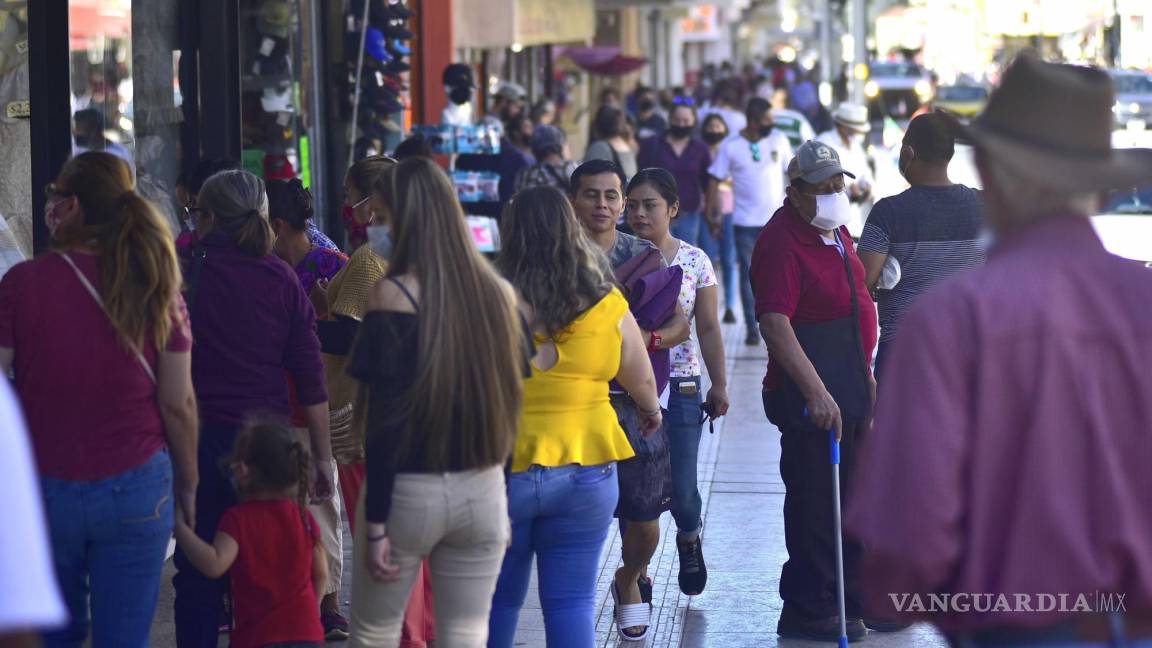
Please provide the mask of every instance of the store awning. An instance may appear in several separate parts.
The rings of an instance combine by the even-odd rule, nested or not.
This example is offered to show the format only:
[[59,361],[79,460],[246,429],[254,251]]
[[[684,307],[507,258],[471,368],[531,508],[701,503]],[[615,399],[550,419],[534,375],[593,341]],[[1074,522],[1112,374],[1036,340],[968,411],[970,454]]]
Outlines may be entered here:
[[536,45],[587,42],[593,38],[595,31],[595,15],[594,0],[465,0],[455,0],[453,8],[456,48],[502,48],[517,44],[527,47]]
[[557,50],[557,58],[566,58],[590,73],[605,76],[619,76],[631,73],[648,64],[647,59],[622,55],[620,47],[610,46],[596,46],[592,47],[564,47]]

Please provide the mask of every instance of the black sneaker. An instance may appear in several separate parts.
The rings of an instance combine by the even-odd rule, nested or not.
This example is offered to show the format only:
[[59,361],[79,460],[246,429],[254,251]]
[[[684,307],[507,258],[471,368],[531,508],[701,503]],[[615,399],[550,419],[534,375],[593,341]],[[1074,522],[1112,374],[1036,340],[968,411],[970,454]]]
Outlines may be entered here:
[[[791,612],[790,607],[786,604],[779,620],[777,630],[778,635],[785,638],[811,640],[824,642],[837,643],[840,637],[839,616],[816,619],[807,619]],[[850,642],[860,641],[866,638],[868,631],[861,619],[857,618],[849,618],[846,622],[846,631],[847,637]]]
[[704,591],[707,581],[707,570],[702,551],[702,542],[699,536],[693,541],[683,543],[677,540],[677,547],[679,555],[679,570],[678,581],[680,589],[685,595],[692,596],[699,595]]
[[874,631],[888,633],[901,631],[910,627],[913,623],[907,622],[877,619],[866,619],[863,620],[865,626],[869,629]]
[[737,321],[733,312],[730,308],[725,310],[722,321],[726,324],[733,324]]
[[758,331],[754,330],[749,330],[746,337],[745,344],[748,346],[757,346],[761,343],[761,339]]
[[321,621],[326,641],[348,640],[349,636],[349,625],[347,620],[339,613],[326,612],[321,614]]

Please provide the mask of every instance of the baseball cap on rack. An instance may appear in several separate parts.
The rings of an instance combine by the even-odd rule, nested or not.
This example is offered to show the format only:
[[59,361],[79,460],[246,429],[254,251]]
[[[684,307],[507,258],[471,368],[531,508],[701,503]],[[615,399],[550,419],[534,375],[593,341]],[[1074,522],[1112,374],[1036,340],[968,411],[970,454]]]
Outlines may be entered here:
[[279,154],[269,154],[264,156],[264,174],[266,180],[288,180],[296,178],[296,173],[292,164],[287,155]]
[[293,20],[293,10],[291,4],[288,0],[265,0],[260,4],[257,22],[257,29],[260,33],[281,38],[287,38],[291,29]]

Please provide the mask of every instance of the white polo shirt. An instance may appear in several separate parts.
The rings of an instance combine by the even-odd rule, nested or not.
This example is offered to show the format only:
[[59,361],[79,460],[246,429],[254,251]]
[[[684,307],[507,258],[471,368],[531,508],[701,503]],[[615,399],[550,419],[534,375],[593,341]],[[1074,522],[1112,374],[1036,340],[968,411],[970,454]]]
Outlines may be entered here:
[[792,148],[785,134],[777,128],[769,136],[754,143],[742,136],[734,137],[722,143],[715,160],[709,170],[710,175],[720,180],[732,179],[734,200],[733,225],[741,227],[763,227],[783,203],[787,184],[786,172],[787,166],[793,155]]

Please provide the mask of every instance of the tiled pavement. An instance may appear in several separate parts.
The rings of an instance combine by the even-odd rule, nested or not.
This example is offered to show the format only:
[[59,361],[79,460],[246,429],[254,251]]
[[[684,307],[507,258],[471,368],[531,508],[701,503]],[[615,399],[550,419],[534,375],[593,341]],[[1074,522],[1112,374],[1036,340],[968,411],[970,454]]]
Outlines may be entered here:
[[[650,567],[656,606],[651,633],[645,644],[618,642],[612,622],[608,585],[619,562],[619,536],[614,531],[603,553],[600,574],[600,607],[597,618],[598,646],[681,648],[812,648],[831,644],[777,639],[775,628],[782,604],[777,591],[780,568],[786,558],[782,516],[784,489],[778,470],[779,433],[764,419],[759,391],[767,356],[763,349],[744,346],[741,325],[725,326],[731,405],[730,414],[716,423],[714,436],[705,430],[700,451],[699,478],[704,504],[704,546],[709,572],[707,592],[694,598],[680,594],[675,580],[678,566],[671,517],[662,517],[662,544]],[[928,626],[917,626],[896,634],[871,633],[864,645],[874,648],[942,648],[948,644]],[[529,592],[515,644],[529,648],[545,648],[543,620],[535,588]],[[174,646],[169,564],[153,629],[152,646]],[[348,601],[351,570],[346,567],[342,601]]]

